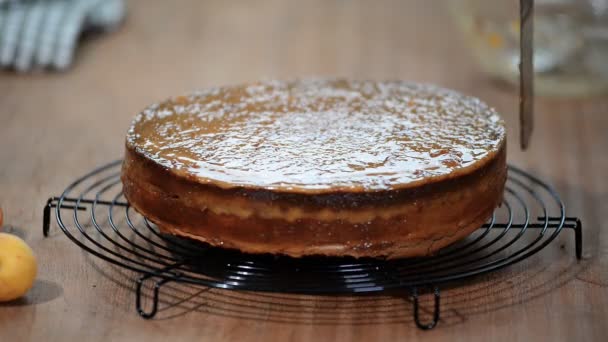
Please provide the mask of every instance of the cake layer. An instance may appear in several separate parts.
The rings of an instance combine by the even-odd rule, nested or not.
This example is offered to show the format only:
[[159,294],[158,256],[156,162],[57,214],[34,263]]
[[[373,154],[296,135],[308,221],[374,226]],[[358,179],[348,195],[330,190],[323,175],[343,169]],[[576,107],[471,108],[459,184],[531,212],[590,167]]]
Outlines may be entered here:
[[262,193],[269,190],[237,189],[227,190],[207,184],[203,184],[182,178],[128,150],[123,167],[123,191],[132,206],[159,226],[163,232],[193,238],[210,244],[253,253],[274,253],[298,256],[315,254],[383,257],[394,258],[427,255],[471,233],[487,220],[501,200],[506,176],[504,145],[493,159],[467,176],[449,179],[419,187],[384,193],[339,193],[325,194],[326,198],[317,203],[307,195],[297,194],[303,198],[300,203],[289,193]]

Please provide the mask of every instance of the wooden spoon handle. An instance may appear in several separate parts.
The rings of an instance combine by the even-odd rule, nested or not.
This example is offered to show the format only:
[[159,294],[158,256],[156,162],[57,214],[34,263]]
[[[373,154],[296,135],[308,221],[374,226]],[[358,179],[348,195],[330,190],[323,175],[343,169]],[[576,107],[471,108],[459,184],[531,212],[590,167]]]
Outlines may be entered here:
[[520,101],[519,105],[520,119],[520,144],[523,151],[528,148],[533,128],[534,97],[533,86],[534,73],[533,62],[533,28],[534,0],[520,0],[520,62],[519,66],[520,72]]

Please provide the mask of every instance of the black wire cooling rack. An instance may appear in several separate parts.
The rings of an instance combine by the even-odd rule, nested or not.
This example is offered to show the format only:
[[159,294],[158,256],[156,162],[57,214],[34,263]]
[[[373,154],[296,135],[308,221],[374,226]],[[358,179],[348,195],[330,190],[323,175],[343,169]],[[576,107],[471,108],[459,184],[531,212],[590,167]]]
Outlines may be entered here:
[[[418,327],[424,330],[434,328],[440,319],[440,286],[496,271],[530,257],[548,245],[566,228],[574,231],[576,257],[580,259],[582,251],[582,226],[579,218],[566,216],[565,207],[555,191],[539,179],[518,168],[510,166],[503,204],[495,212],[491,220],[465,239],[442,250],[433,257],[391,260],[320,257],[291,258],[286,256],[254,255],[212,247],[195,242],[161,234],[156,226],[131,208],[124,198],[120,180],[121,160],[117,160],[94,170],[73,182],[60,196],[50,198],[44,207],[43,234],[48,236],[52,207],[59,226],[68,238],[85,251],[108,262],[140,274],[136,285],[136,309],[143,318],[152,318],[157,312],[160,288],[168,282],[180,282],[221,289],[309,294],[335,294],[380,292],[397,289],[406,290],[412,298],[414,321]],[[431,289],[434,299],[431,322],[421,322],[419,315],[419,290]],[[142,305],[142,284],[148,280],[155,280],[151,308],[146,311]]]

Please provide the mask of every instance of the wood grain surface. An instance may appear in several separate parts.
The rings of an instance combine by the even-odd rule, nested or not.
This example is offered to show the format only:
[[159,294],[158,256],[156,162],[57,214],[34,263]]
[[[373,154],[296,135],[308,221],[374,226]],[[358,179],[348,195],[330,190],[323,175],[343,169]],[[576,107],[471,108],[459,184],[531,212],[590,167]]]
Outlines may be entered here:
[[[129,15],[123,28],[108,35],[87,37],[79,49],[74,67],[66,73],[36,73],[22,76],[8,71],[0,72],[0,206],[4,210],[5,230],[22,235],[37,253],[40,276],[28,296],[16,302],[0,304],[0,341],[180,341],[185,340],[288,341],[386,341],[423,339],[427,341],[604,341],[608,339],[608,104],[607,98],[536,100],[535,132],[529,151],[519,152],[517,124],[518,90],[492,82],[480,73],[440,1],[415,0],[205,1],[130,0]],[[161,312],[155,320],[142,320],[134,311],[133,274],[120,270],[83,253],[53,225],[50,238],[41,237],[42,206],[49,196],[59,194],[72,180],[96,166],[121,157],[126,129],[135,113],[149,103],[198,88],[269,78],[290,78],[305,76],[340,76],[363,79],[404,79],[436,83],[482,98],[503,113],[509,128],[509,161],[555,185],[571,213],[584,219],[584,260],[575,261],[572,234],[566,233],[535,257],[498,273],[443,290],[443,319],[435,330],[424,332],[413,327],[410,303],[399,297],[369,296],[341,298],[239,293],[167,284]],[[168,305],[177,298],[191,298],[182,305]]]

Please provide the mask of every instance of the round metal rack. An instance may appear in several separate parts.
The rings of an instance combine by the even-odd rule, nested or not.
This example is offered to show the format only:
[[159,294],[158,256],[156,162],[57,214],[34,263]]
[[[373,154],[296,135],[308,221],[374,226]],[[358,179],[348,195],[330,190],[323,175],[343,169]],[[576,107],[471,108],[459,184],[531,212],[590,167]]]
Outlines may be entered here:
[[[60,196],[50,198],[44,208],[43,234],[48,235],[53,207],[58,225],[68,238],[85,251],[108,262],[140,274],[136,288],[136,307],[141,317],[150,318],[157,313],[160,288],[168,282],[179,282],[229,290],[262,291],[307,294],[334,294],[379,292],[400,289],[408,291],[412,298],[414,321],[420,329],[432,329],[440,319],[440,285],[497,271],[532,256],[548,245],[566,228],[574,231],[576,257],[580,259],[582,251],[582,226],[579,218],[566,216],[565,207],[555,191],[539,179],[516,167],[509,166],[509,174],[502,206],[496,210],[491,220],[465,239],[442,250],[432,257],[391,260],[320,257],[291,258],[285,256],[244,254],[237,251],[217,248],[183,239],[161,234],[157,227],[130,207],[123,196],[120,178],[121,161],[117,160],[94,170],[73,182]],[[418,290],[432,289],[434,300],[432,321],[423,323],[419,318]],[[142,306],[142,283],[150,279],[155,280],[151,309],[145,312]]]

